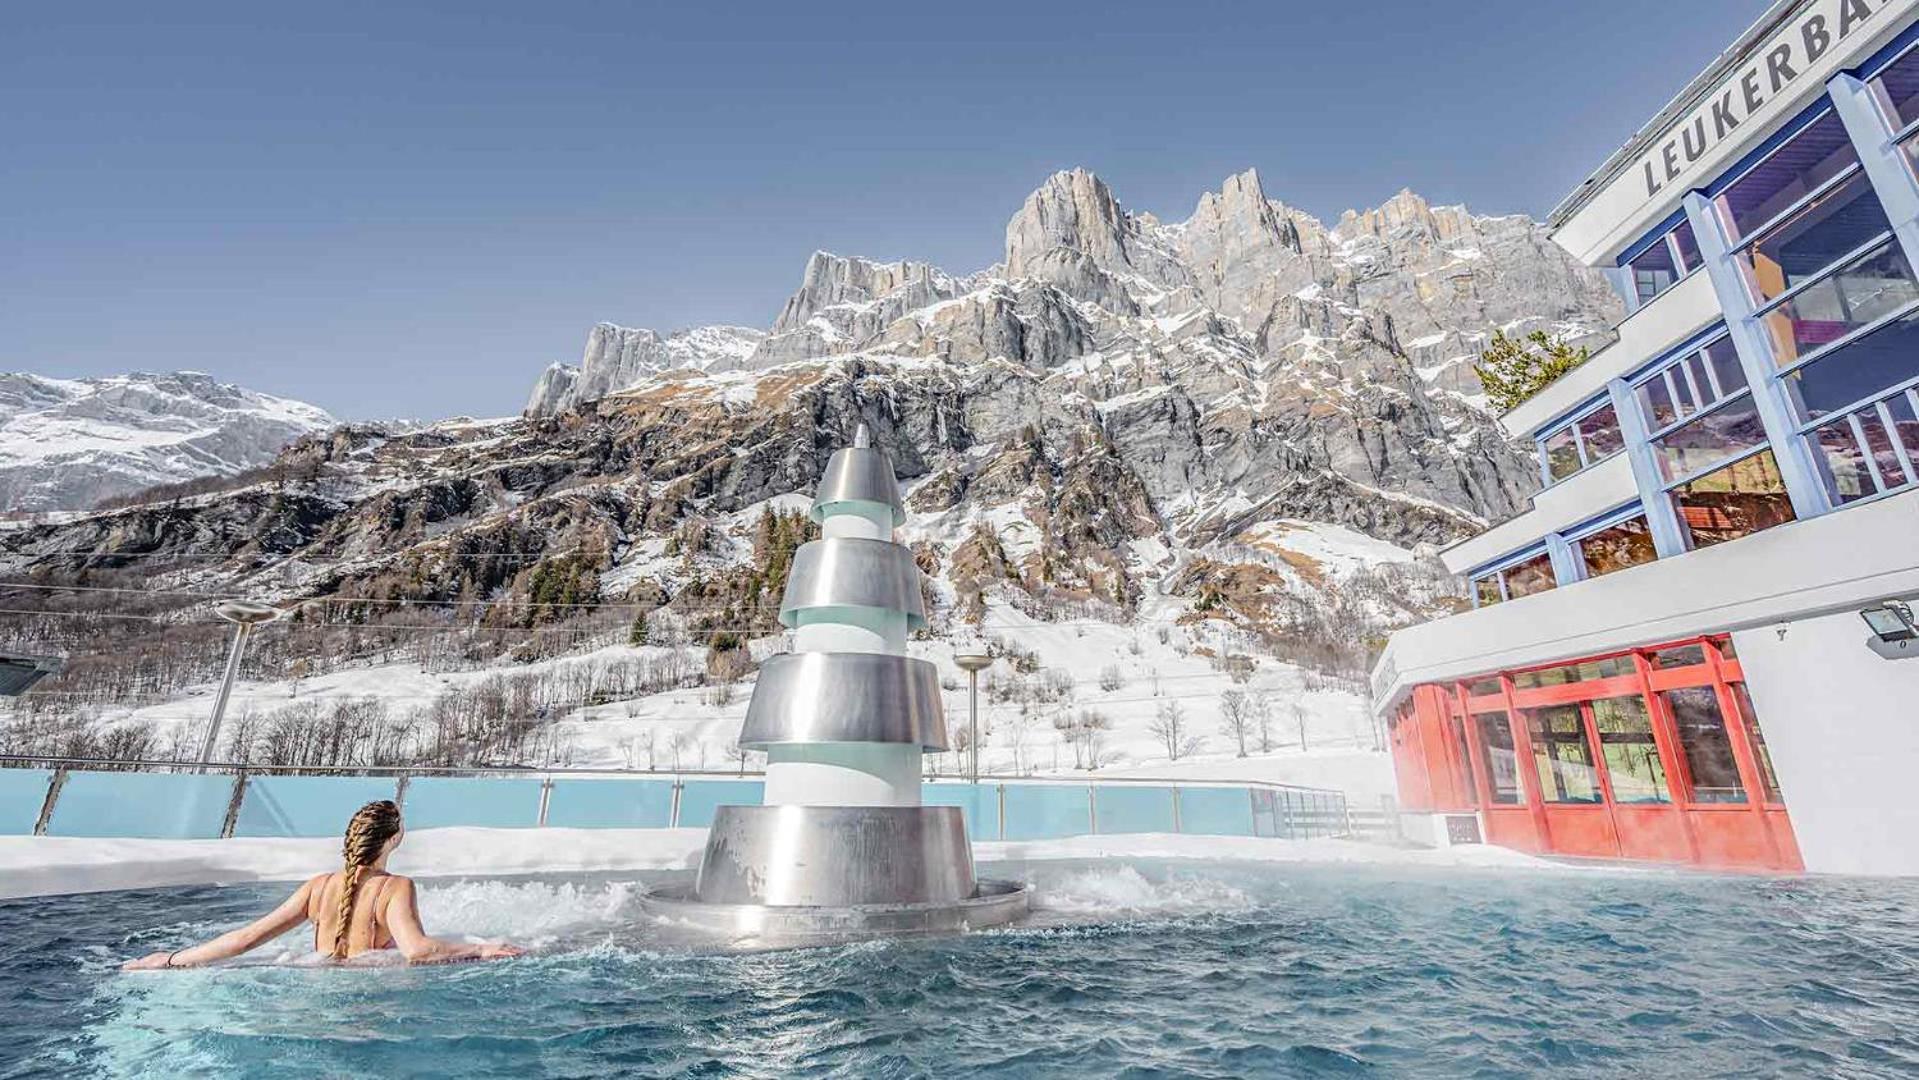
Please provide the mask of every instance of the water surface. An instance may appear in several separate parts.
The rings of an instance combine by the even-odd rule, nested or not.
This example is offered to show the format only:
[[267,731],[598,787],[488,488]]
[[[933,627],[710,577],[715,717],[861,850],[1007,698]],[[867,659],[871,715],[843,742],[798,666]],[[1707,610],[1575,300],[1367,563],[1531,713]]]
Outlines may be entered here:
[[286,886],[163,889],[0,903],[0,1075],[580,1076],[625,1075],[920,1077],[925,1076],[1768,1076],[1911,1077],[1919,1074],[1919,883],[1579,871],[1448,871],[1410,868],[1145,862],[1028,865],[1042,908],[1033,926],[950,939],[725,956],[665,944],[635,903],[642,876],[429,882],[421,894],[430,929],[512,937],[539,950],[518,962],[433,968],[319,966],[308,955],[311,929],[289,936],[248,965],[130,976],[113,970],[118,959],[206,937],[270,907]]

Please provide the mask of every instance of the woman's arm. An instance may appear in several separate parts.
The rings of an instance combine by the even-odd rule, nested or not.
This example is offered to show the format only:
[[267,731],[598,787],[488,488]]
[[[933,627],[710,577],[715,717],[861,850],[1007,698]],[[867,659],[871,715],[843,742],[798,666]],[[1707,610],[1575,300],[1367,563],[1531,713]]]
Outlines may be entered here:
[[156,952],[123,965],[123,970],[138,970],[196,966],[241,955],[307,921],[310,894],[325,874],[304,883],[276,909],[247,926],[231,931],[208,942],[173,952]]
[[464,960],[505,958],[521,955],[524,950],[508,944],[469,945],[445,941],[426,935],[420,920],[414,883],[409,878],[399,878],[389,889],[386,899],[386,923],[398,949],[410,964],[440,963]]

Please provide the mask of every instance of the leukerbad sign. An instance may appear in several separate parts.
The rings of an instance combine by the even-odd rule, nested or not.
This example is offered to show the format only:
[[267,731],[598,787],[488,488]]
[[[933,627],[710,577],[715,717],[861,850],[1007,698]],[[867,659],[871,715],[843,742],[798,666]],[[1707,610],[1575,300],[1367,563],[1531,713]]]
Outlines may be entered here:
[[1818,0],[1786,23],[1721,80],[1695,108],[1653,140],[1633,165],[1609,181],[1605,189],[1564,224],[1560,241],[1588,260],[1596,260],[1627,226],[1644,227],[1635,219],[1656,199],[1664,216],[1682,193],[1713,178],[1710,171],[1728,164],[1728,151],[1748,147],[1750,129],[1780,120],[1784,110],[1810,98],[1833,74],[1856,63],[1909,22],[1919,0]]

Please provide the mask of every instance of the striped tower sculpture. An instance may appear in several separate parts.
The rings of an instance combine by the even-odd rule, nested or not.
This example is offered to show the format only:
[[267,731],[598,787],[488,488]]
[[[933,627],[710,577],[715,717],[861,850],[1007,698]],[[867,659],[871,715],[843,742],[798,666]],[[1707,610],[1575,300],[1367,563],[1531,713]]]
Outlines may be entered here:
[[853,444],[831,457],[810,510],[823,535],[796,551],[780,608],[780,621],[794,633],[794,652],[771,657],[761,667],[739,741],[768,755],[763,805],[720,807],[715,817],[691,894],[655,893],[654,906],[716,929],[774,937],[951,930],[1004,923],[1024,912],[1027,894],[1019,885],[977,881],[963,815],[958,807],[921,805],[922,754],[948,748],[936,666],[906,655],[908,634],[926,625],[919,574],[910,551],[892,538],[905,516],[892,466],[861,424]]

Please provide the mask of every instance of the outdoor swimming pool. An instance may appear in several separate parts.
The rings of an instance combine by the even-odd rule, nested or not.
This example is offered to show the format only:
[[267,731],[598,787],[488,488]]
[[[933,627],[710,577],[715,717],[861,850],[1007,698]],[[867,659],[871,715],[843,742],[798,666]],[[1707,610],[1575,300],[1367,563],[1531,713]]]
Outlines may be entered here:
[[1636,1076],[1910,1076],[1919,1070],[1919,883],[1579,871],[1473,871],[1377,867],[1152,862],[985,867],[1035,881],[1041,908],[1037,925],[963,938],[723,956],[660,946],[637,910],[637,876],[428,883],[422,897],[430,929],[508,936],[540,947],[538,955],[502,964],[420,969],[324,970],[292,962],[311,939],[289,937],[284,955],[254,966],[123,976],[118,959],[205,936],[263,910],[284,886],[148,890],[0,903],[0,1076],[174,1074],[566,1076],[671,1074],[773,1076],[1129,1075]]

